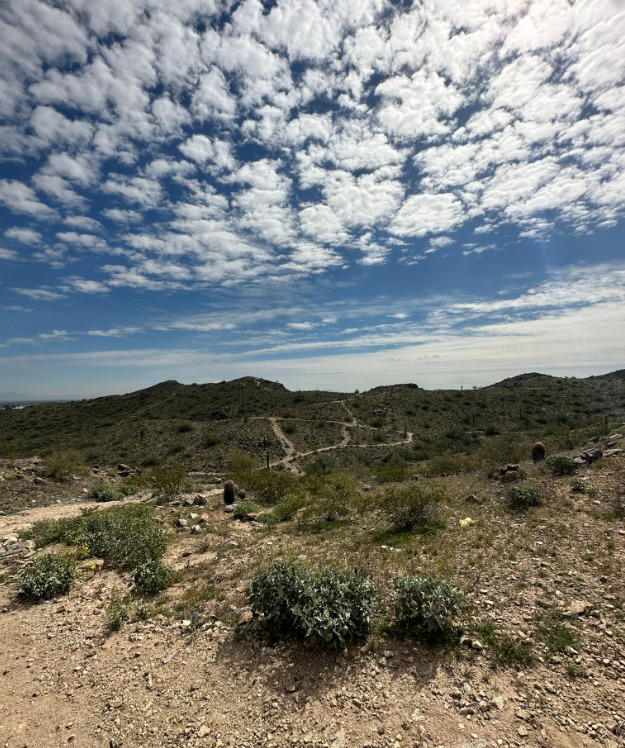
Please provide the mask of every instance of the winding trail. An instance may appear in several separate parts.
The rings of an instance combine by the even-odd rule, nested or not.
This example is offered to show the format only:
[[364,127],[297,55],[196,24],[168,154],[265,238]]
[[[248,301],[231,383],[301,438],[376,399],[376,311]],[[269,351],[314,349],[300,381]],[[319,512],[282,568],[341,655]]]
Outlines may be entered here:
[[341,426],[342,438],[338,444],[331,445],[304,452],[299,452],[288,438],[280,426],[279,421],[283,420],[307,422],[321,420],[317,419],[291,418],[285,419],[276,416],[270,417],[254,417],[259,420],[268,419],[275,435],[286,454],[281,458],[274,460],[269,463],[271,467],[290,463],[293,471],[301,474],[301,469],[297,462],[301,458],[316,454],[349,448],[355,448],[359,449],[400,446],[412,443],[413,439],[413,432],[406,431],[405,438],[398,441],[369,444],[352,444],[350,429],[354,427],[376,431],[376,427],[361,424],[355,417],[345,400],[335,401],[342,405],[351,421],[324,420],[328,423],[333,423]]

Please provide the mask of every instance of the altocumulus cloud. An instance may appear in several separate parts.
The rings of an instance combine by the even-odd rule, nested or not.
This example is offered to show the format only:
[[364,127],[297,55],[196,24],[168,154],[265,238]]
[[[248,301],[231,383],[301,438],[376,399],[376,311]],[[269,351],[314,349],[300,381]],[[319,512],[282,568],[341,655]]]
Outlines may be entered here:
[[[236,329],[246,339],[274,340],[280,351],[329,346],[359,337],[344,330],[373,328],[394,317],[396,346],[423,339],[423,329],[415,330],[407,287],[395,307],[379,303],[380,320],[372,322],[354,287],[393,276],[420,281],[428,264],[461,261],[475,268],[498,249],[570,235],[593,253],[592,236],[620,227],[625,211],[625,7],[613,0],[511,0],[494,4],[489,0],[428,0],[412,7],[382,0],[281,0],[266,7],[260,0],[166,0],[100,1],[9,0],[0,7],[0,115],[2,119],[0,201],[3,226],[2,269],[12,273],[1,289],[53,307],[91,303],[81,340],[132,334],[218,334]],[[541,298],[551,311],[579,309],[582,278],[572,272],[569,288],[551,275],[513,295],[499,285],[504,298],[485,299],[468,285],[452,299],[437,323],[446,326],[496,313],[527,316]],[[23,335],[17,328],[9,340],[76,344],[75,338],[42,331]],[[270,329],[273,318],[253,316],[271,305],[295,310]],[[603,299],[597,289],[584,286],[588,308],[610,303],[621,291]],[[434,318],[423,306],[421,319],[430,334]],[[49,321],[63,333],[67,317]],[[2,313],[18,316],[5,298]],[[360,340],[367,348],[382,332]],[[610,278],[611,269],[599,264],[601,277]],[[310,305],[302,311],[299,288]],[[115,322],[107,305],[118,304]]]

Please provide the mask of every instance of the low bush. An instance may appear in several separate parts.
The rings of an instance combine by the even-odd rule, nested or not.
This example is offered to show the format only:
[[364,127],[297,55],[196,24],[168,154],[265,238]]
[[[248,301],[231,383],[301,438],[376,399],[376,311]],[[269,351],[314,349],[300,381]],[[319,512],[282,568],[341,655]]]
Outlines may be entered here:
[[173,571],[156,560],[151,559],[136,566],[131,575],[131,580],[137,593],[141,595],[155,595],[164,590],[170,585],[173,578]]
[[506,496],[508,504],[513,510],[524,510],[531,507],[540,506],[544,501],[546,497],[543,491],[537,488],[530,486],[514,486],[507,490]]
[[579,478],[572,478],[570,482],[570,487],[572,492],[579,493],[585,493],[587,488],[586,483],[583,479]]
[[490,659],[490,665],[492,669],[511,666],[516,667],[528,667],[535,663],[531,645],[525,641],[518,641],[506,632],[499,630],[492,621],[487,621],[476,626],[476,632],[487,647]]
[[309,498],[303,515],[304,519],[321,519],[327,521],[335,521],[346,518],[355,510],[360,499],[358,484],[355,480],[345,473],[333,473],[326,476],[316,475],[307,477],[303,484],[308,492]]
[[403,633],[423,636],[428,639],[439,640],[449,637],[454,632],[454,624],[464,604],[464,598],[461,592],[445,580],[431,574],[424,576],[415,576],[406,574],[395,578],[393,593],[393,605],[396,630]]
[[118,494],[112,486],[102,479],[97,479],[93,485],[90,494],[92,498],[99,502],[107,502],[115,500],[118,498]]
[[114,631],[120,631],[124,625],[130,618],[130,601],[128,597],[122,597],[114,596],[109,603],[106,609],[106,617],[109,630]]
[[285,495],[275,506],[272,513],[280,522],[290,521],[296,516],[300,509],[304,507],[306,503],[306,496],[302,493],[293,493]]
[[67,450],[55,451],[45,457],[42,462],[41,474],[54,480],[60,482],[67,482],[71,480],[73,476],[84,476],[88,471],[83,459],[79,452],[75,450],[69,449]]
[[151,471],[149,482],[152,489],[156,495],[166,500],[173,500],[180,494],[183,482],[186,476],[186,469],[179,463],[175,459],[163,464],[154,466]]
[[377,596],[372,582],[359,574],[341,574],[333,570],[327,570],[315,575],[300,564],[293,562],[276,562],[268,569],[254,576],[247,590],[247,595],[255,612],[264,615],[266,626],[270,633],[277,637],[293,635],[324,646],[340,648],[349,640],[366,636],[375,613]]
[[545,464],[552,474],[560,476],[567,475],[574,475],[576,468],[576,466],[571,458],[565,455],[553,455],[545,459]]
[[291,473],[264,469],[260,469],[247,474],[242,480],[243,484],[254,496],[259,502],[274,505],[280,501],[287,495],[297,490],[298,481],[298,477]]
[[242,500],[235,503],[233,509],[233,515],[236,519],[243,520],[247,520],[251,514],[257,514],[261,511],[261,507],[256,503],[250,500]]
[[417,527],[421,528],[433,524],[439,520],[439,504],[447,496],[444,489],[440,484],[429,482],[421,482],[405,486],[389,488],[381,497],[380,504],[383,511],[388,517],[396,530],[409,530]]
[[87,555],[108,560],[112,565],[121,569],[131,569],[146,561],[160,559],[166,548],[166,538],[154,518],[153,511],[150,507],[137,504],[129,504],[104,511],[90,511],[76,517],[36,522],[26,536],[35,540],[36,544],[40,547],[56,542],[86,548]]
[[21,594],[28,599],[36,601],[50,599],[58,595],[67,594],[73,585],[76,574],[74,559],[64,555],[50,553],[36,559],[32,563],[25,567],[20,576],[20,584]]

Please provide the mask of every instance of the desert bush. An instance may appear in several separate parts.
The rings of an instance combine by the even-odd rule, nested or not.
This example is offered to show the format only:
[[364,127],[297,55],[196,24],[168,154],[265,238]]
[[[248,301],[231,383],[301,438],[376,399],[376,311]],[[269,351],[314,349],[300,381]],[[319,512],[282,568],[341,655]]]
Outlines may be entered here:
[[439,516],[439,504],[446,496],[444,487],[440,484],[428,481],[387,489],[380,499],[381,508],[391,521],[394,528],[398,530],[406,530],[431,525],[437,521]]
[[560,476],[567,475],[571,475],[575,474],[576,466],[571,458],[565,455],[553,455],[545,459],[545,464],[552,474]]
[[257,516],[256,521],[268,527],[271,527],[279,524],[281,520],[279,518],[273,511],[268,512],[262,512]]
[[155,595],[164,590],[169,586],[173,578],[173,571],[155,559],[151,559],[136,566],[131,575],[131,580],[137,593],[141,595]]
[[292,473],[263,469],[252,471],[245,479],[245,484],[250,493],[253,493],[255,498],[262,503],[273,505],[277,503],[286,495],[295,491],[298,484],[298,477]]
[[400,482],[406,480],[410,477],[410,472],[406,466],[406,465],[386,463],[377,467],[375,472],[377,480],[382,483],[389,482]]
[[577,493],[585,493],[587,488],[585,481],[583,479],[575,477],[571,479],[570,484],[571,491]]
[[183,482],[186,476],[186,469],[179,463],[175,459],[163,464],[157,465],[152,468],[149,481],[152,489],[156,495],[166,500],[173,500],[180,494]]
[[20,576],[20,589],[22,596],[35,601],[50,599],[58,595],[68,594],[74,582],[76,573],[75,566],[75,560],[65,555],[49,553],[36,559],[32,563],[25,567]]
[[234,503],[233,515],[236,519],[243,520],[247,520],[250,514],[257,514],[262,510],[259,504],[249,500],[242,500]]
[[530,486],[513,486],[507,491],[506,496],[508,504],[513,510],[523,510],[531,507],[540,506],[546,497],[543,491],[537,488]]
[[103,511],[93,511],[74,517],[36,522],[27,536],[33,538],[39,547],[55,542],[87,549],[88,555],[108,560],[112,565],[122,569],[131,569],[148,560],[157,560],[161,558],[166,548],[166,538],[156,522],[151,507],[136,504],[130,504]]
[[188,422],[184,422],[184,423],[179,424],[177,428],[177,433],[187,433],[191,432],[195,429],[194,428],[192,424]]
[[447,637],[454,631],[454,624],[464,604],[464,598],[461,592],[447,581],[432,574],[424,576],[415,576],[406,574],[395,578],[393,592],[393,607],[396,628],[403,633],[414,635],[421,635],[428,639],[439,640]]
[[106,609],[106,617],[109,630],[114,631],[120,631],[124,625],[130,618],[130,601],[128,597],[120,597],[114,594]]
[[479,457],[475,455],[455,454],[443,454],[430,459],[423,471],[431,475],[443,476],[475,471],[480,467],[481,461]]
[[268,569],[254,576],[247,590],[247,595],[255,612],[263,615],[268,630],[276,637],[293,635],[321,645],[338,648],[344,646],[347,641],[367,635],[376,607],[376,592],[372,582],[359,574],[340,574],[333,570],[327,570],[315,575],[301,565],[294,562],[276,562]]
[[290,521],[295,517],[299,510],[305,506],[306,498],[304,494],[300,492],[287,494],[276,504],[272,512],[280,522]]
[[309,499],[303,514],[303,519],[323,519],[327,521],[335,521],[346,518],[356,509],[360,498],[358,484],[352,477],[344,473],[333,473],[325,476],[317,475],[307,477],[304,482],[304,487],[308,490]]
[[87,468],[82,457],[78,451],[71,449],[55,451],[45,457],[42,462],[41,474],[59,482],[67,482],[71,480],[74,475],[81,476],[87,474]]
[[102,479],[97,479],[93,485],[90,494],[92,498],[99,502],[107,502],[115,500],[118,498],[118,494],[112,486]]

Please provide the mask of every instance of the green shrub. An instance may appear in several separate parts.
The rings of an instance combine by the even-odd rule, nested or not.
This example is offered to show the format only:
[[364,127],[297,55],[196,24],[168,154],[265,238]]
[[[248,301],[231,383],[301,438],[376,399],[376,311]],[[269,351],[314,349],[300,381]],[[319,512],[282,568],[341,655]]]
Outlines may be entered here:
[[45,457],[42,463],[41,474],[59,482],[67,482],[71,480],[74,475],[81,476],[87,474],[88,470],[81,455],[78,451],[71,449],[66,450],[55,451]]
[[40,557],[24,568],[20,576],[21,594],[26,598],[37,601],[50,599],[58,595],[67,594],[74,583],[76,572],[74,559],[64,555],[50,553]]
[[109,630],[114,631],[120,631],[125,623],[130,619],[130,601],[128,597],[122,597],[114,596],[106,608],[106,617]]
[[272,470],[263,469],[250,472],[242,481],[247,489],[252,493],[257,500],[263,503],[274,505],[284,498],[286,495],[294,492],[298,484],[298,479],[296,475],[286,472],[280,472]]
[[39,547],[55,542],[85,548],[86,554],[108,560],[112,565],[122,569],[131,569],[139,564],[149,560],[160,560],[166,548],[166,539],[160,527],[155,521],[152,508],[138,504],[129,504],[104,511],[90,511],[76,517],[36,522],[27,536],[33,538]]
[[247,595],[255,612],[264,615],[267,629],[277,637],[293,635],[324,646],[341,647],[349,640],[366,636],[376,609],[376,594],[373,582],[357,574],[340,574],[330,569],[315,575],[301,565],[294,562],[276,562],[268,569],[255,576],[247,589]]
[[572,478],[570,481],[570,487],[572,492],[579,493],[586,493],[586,483],[583,479],[579,478]]
[[257,516],[256,521],[260,523],[269,527],[274,526],[279,524],[281,520],[279,518],[273,511],[269,512],[262,512]]
[[195,429],[194,428],[192,424],[188,422],[187,422],[180,424],[177,428],[177,432],[180,433],[187,433],[191,432]]
[[573,475],[576,469],[576,465],[573,462],[572,458],[564,455],[553,455],[545,459],[545,466],[550,470],[553,475],[563,476],[564,475]]
[[403,633],[421,635],[429,639],[436,640],[448,637],[454,631],[454,622],[462,609],[464,598],[461,592],[446,581],[431,574],[422,577],[405,574],[396,578],[394,582],[393,601],[395,624],[398,630]]
[[386,482],[400,482],[406,480],[410,477],[410,472],[405,465],[393,464],[386,463],[378,466],[375,472],[378,481],[383,483]]
[[518,510],[524,510],[530,507],[540,506],[544,501],[546,497],[543,491],[537,488],[530,486],[514,486],[507,490],[506,498],[511,509]]
[[328,475],[312,475],[305,478],[304,485],[309,493],[309,500],[303,515],[306,519],[322,519],[328,521],[336,521],[348,517],[357,507],[360,497],[358,483],[350,476],[341,472]]
[[137,593],[143,595],[155,595],[164,590],[170,585],[173,577],[173,571],[156,560],[151,559],[136,566],[131,575],[131,580]]
[[440,484],[429,482],[421,482],[404,486],[387,489],[380,500],[381,507],[391,521],[395,530],[409,530],[415,528],[422,528],[437,522],[439,515],[439,504],[446,496],[444,488]]
[[482,643],[488,647],[491,668],[495,669],[499,667],[514,666],[530,667],[534,662],[534,657],[530,643],[523,641],[517,641],[509,634],[497,629],[493,621],[487,621],[475,627],[476,633],[480,636]]
[[247,520],[250,514],[256,514],[261,511],[261,507],[256,503],[250,500],[242,500],[235,503],[233,509],[233,515],[236,519],[243,520]]
[[118,496],[114,488],[104,480],[99,479],[93,484],[90,496],[99,502],[107,502],[115,500],[119,497]]
[[178,461],[172,460],[170,462],[154,466],[151,471],[150,480],[150,484],[152,489],[156,495],[166,500],[173,500],[180,494],[181,490],[182,484],[186,476],[186,470]]
[[304,507],[306,502],[305,494],[301,493],[293,493],[285,495],[275,506],[272,513],[280,522],[290,521],[297,515],[298,511]]

